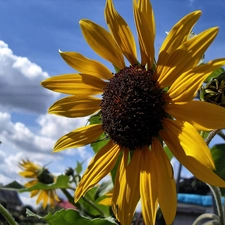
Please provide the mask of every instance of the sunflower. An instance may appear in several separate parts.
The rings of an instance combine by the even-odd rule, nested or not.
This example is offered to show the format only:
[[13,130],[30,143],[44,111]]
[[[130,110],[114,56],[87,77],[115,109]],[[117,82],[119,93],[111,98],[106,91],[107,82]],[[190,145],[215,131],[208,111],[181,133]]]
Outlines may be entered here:
[[[28,160],[22,160],[19,164],[20,168],[25,171],[20,172],[18,173],[22,176],[26,178],[32,178],[34,179],[30,181],[23,185],[27,188],[29,188],[33,186],[39,182],[42,183],[46,184],[50,184],[54,182],[54,178],[53,176],[47,169],[40,166]],[[47,203],[50,202],[51,207],[54,207],[56,201],[59,201],[58,197],[55,190],[32,190],[30,196],[33,197],[38,195],[38,197],[35,204],[39,204],[42,200],[43,202],[43,208],[46,208]]]
[[[109,31],[89,20],[83,18],[80,22],[81,30],[86,41],[95,52],[103,58],[113,64],[117,72],[113,73],[100,62],[90,59],[76,52],[60,52],[63,59],[79,73],[61,75],[49,78],[41,83],[44,87],[54,91],[70,95],[57,101],[50,107],[49,112],[55,114],[68,117],[83,117],[98,112],[101,117],[101,123],[88,125],[72,131],[59,139],[54,146],[54,153],[68,148],[75,148],[86,145],[96,141],[103,132],[111,139],[93,158],[83,176],[75,192],[75,202],[113,169],[117,160],[121,159],[116,175],[112,200],[112,210],[122,225],[130,225],[137,203],[141,199],[143,217],[146,224],[154,224],[157,209],[159,204],[167,225],[171,224],[174,219],[176,211],[176,191],[172,168],[169,160],[163,149],[163,142],[167,145],[175,157],[198,178],[207,183],[217,186],[225,187],[225,182],[214,173],[215,167],[209,148],[199,134],[199,130],[207,131],[225,127],[225,109],[209,103],[194,100],[194,96],[211,72],[225,64],[225,59],[216,59],[202,65],[198,65],[200,59],[218,33],[218,27],[210,28],[189,39],[190,32],[201,15],[201,11],[195,11],[182,18],[169,32],[160,49],[157,61],[155,59],[154,41],[155,37],[155,26],[154,15],[151,4],[148,0],[133,0],[133,9],[138,38],[141,60],[138,61],[134,36],[126,22],[115,9],[112,0],[106,0],[105,17]],[[125,65],[124,57],[129,61],[129,66]],[[103,96],[98,98],[99,94]]]

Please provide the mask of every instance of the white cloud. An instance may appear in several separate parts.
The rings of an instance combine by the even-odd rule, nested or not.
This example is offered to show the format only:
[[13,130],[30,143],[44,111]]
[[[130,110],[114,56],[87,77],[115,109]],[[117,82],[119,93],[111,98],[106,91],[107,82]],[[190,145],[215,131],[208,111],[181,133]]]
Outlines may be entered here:
[[6,144],[11,146],[11,148],[22,151],[41,153],[49,154],[51,151],[52,147],[54,144],[55,140],[52,139],[48,137],[37,135],[30,130],[25,124],[18,122],[14,123],[11,121],[11,117],[10,114],[0,112],[0,139],[3,143],[2,148]]
[[68,118],[60,116],[49,114],[44,114],[46,115],[41,115],[37,120],[38,123],[41,127],[40,134],[46,136],[46,137],[55,138],[57,139],[61,136],[79,127],[87,125],[88,117],[76,118]]
[[[15,180],[22,184],[28,181],[17,173],[21,170],[17,164],[23,159],[28,159],[42,166],[46,165],[53,174],[63,174],[66,168],[76,166],[76,160],[80,162],[85,161],[83,166],[86,168],[87,164],[91,159],[93,155],[91,150],[86,147],[82,147],[75,149],[71,149],[58,153],[52,154],[52,150],[57,139],[69,132],[87,124],[87,117],[75,119],[46,114],[47,109],[60,95],[47,90],[40,85],[41,81],[49,77],[47,73],[43,71],[41,67],[31,62],[28,58],[15,55],[5,42],[0,41],[0,95],[0,140],[2,143],[0,146],[0,182],[4,185]],[[28,197],[29,193],[21,196],[24,203],[27,204],[35,205],[35,198]],[[28,118],[33,118],[34,121],[26,120],[26,116],[31,116]]]
[[1,66],[0,75],[1,82],[0,85],[0,111],[11,111],[15,112],[18,111],[27,112],[44,113],[49,105],[51,100],[56,98],[57,94],[49,91],[42,87],[41,88],[40,82],[50,76],[46,72],[42,71],[41,67],[32,62],[27,58],[14,55],[12,51],[5,42],[0,40],[0,68]]

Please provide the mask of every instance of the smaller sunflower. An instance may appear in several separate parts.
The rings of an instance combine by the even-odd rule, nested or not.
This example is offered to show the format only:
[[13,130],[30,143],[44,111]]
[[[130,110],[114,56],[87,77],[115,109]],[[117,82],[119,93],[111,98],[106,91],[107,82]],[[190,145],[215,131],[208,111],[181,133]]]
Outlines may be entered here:
[[[19,166],[23,171],[18,174],[26,178],[31,178],[33,179],[26,183],[23,185],[27,188],[29,188],[33,186],[39,182],[45,184],[50,184],[54,182],[55,180],[54,176],[44,167],[42,167],[28,160],[21,160],[23,161],[19,162]],[[56,193],[56,190],[32,190],[30,196],[33,197],[38,195],[36,202],[36,204],[39,204],[42,200],[43,202],[42,204],[43,208],[46,208],[48,201],[53,208],[54,206],[56,201],[60,201]]]

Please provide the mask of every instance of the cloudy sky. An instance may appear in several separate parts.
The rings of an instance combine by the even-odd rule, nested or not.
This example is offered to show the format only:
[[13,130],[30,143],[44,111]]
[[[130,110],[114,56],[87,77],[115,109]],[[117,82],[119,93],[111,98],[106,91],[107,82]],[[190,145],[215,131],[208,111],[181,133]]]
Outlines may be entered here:
[[[62,172],[68,167],[75,167],[76,160],[88,162],[93,155],[91,149],[87,147],[52,154],[52,149],[56,140],[66,133],[78,127],[85,125],[87,118],[77,119],[69,119],[47,114],[47,109],[60,95],[46,90],[40,86],[40,82],[48,77],[64,73],[72,73],[73,71],[60,57],[58,50],[79,52],[87,57],[101,61],[111,69],[111,65],[102,59],[91,50],[83,38],[79,25],[79,19],[86,18],[92,20],[106,28],[103,11],[105,6],[105,0],[24,0],[0,0],[0,139],[3,143],[0,147],[0,183],[6,184],[14,180],[25,182],[17,174],[19,170],[18,161],[22,159],[29,159],[43,165],[50,163],[48,167],[56,174]],[[193,30],[198,33],[210,27],[219,26],[220,31],[216,39],[206,53],[206,61],[225,56],[225,0],[151,0],[155,13],[157,32],[155,46],[157,51],[165,37],[165,31],[169,31],[174,24],[186,14],[198,9],[202,10],[203,14]],[[126,20],[136,36],[132,12],[132,0],[114,0],[115,6],[119,12]],[[23,200],[28,203],[26,195]]]

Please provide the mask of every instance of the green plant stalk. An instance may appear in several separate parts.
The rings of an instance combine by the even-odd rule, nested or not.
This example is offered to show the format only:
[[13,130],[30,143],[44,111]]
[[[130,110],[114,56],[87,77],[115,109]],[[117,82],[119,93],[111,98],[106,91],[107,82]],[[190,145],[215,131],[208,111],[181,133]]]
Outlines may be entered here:
[[[82,199],[92,206],[92,207],[96,209],[96,211],[98,211],[101,215],[102,217],[106,217],[106,216],[103,211],[96,206],[95,203],[90,200],[84,196],[82,196]],[[77,185],[78,185],[76,180],[75,177],[77,175],[73,175],[73,181],[77,187]]]
[[18,225],[14,218],[12,216],[7,209],[6,210],[0,202],[0,211],[2,215],[3,215],[10,225]]
[[[222,203],[221,198],[221,193],[219,188],[211,185],[207,184],[209,187],[212,193],[215,200],[216,205],[219,218],[220,225],[225,225],[225,217]],[[220,129],[216,129],[212,131],[205,140],[206,144],[209,145],[209,144],[214,137],[222,130]],[[201,133],[204,134],[204,133],[205,132]]]
[[105,212],[101,212],[103,211],[99,209],[94,203],[95,202],[93,202],[84,196],[83,195],[82,199],[92,206],[94,208],[100,213],[102,217],[106,217],[107,216],[103,213]]
[[220,133],[218,132],[222,129],[216,129],[212,131],[205,140],[205,141],[208,146],[209,144],[213,138],[214,138],[217,133]]
[[223,207],[221,199],[221,193],[219,188],[211,185],[207,184],[209,187],[210,188],[215,200],[217,209],[220,222],[220,225],[225,225],[225,217],[223,209]]
[[202,220],[208,219],[212,219],[212,220],[205,223],[204,224],[204,225],[209,224],[207,225],[212,225],[217,224],[215,225],[220,225],[219,223],[219,219],[217,215],[209,213],[205,213],[201,215],[193,222],[193,224],[191,225],[198,225],[198,223]]

